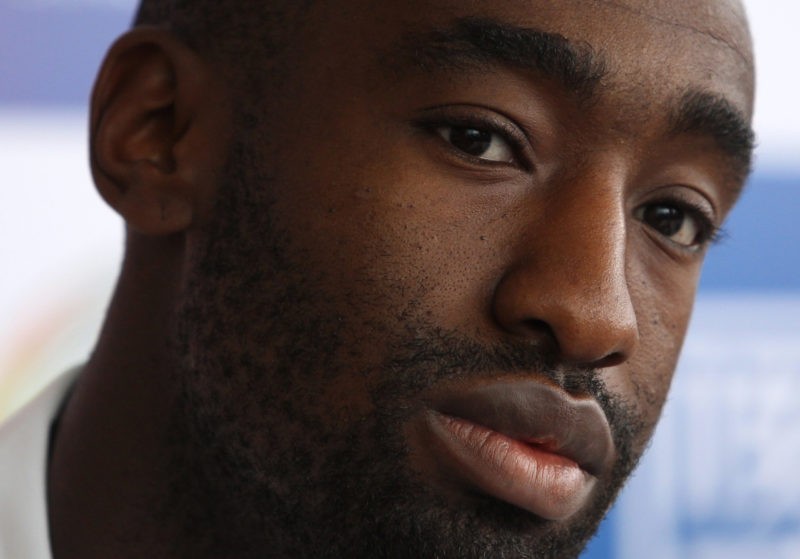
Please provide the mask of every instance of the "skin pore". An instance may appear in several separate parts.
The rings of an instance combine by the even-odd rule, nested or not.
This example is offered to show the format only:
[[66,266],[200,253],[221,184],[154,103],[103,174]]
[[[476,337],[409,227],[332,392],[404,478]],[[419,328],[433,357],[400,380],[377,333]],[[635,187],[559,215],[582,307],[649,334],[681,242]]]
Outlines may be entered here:
[[[61,417],[52,448],[48,494],[54,557],[577,557],[648,442],[664,401],[687,326],[704,252],[738,196],[747,172],[752,140],[748,127],[753,93],[750,46],[741,8],[733,2],[438,1],[315,3],[280,53],[280,79],[255,92],[243,85],[270,80],[236,75],[231,65],[191,49],[164,30],[142,28],[122,38],[112,50],[96,85],[92,122],[92,164],[99,191],[129,224],[124,268],[101,338]],[[569,402],[596,402],[609,425],[614,454],[577,511],[553,521],[493,495],[449,459],[427,426],[443,402],[497,386],[552,387]]]

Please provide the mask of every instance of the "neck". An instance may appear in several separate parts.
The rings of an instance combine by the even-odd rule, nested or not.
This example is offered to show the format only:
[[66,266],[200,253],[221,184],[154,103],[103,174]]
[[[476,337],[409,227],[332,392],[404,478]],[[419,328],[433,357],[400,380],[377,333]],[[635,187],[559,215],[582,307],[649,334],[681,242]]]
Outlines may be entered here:
[[169,482],[168,423],[176,392],[174,381],[176,365],[169,346],[173,331],[175,305],[180,289],[183,242],[180,238],[141,239],[129,240],[121,276],[97,345],[60,417],[58,430],[51,444],[51,459],[48,470],[48,507],[52,548],[56,559],[107,557],[167,557],[165,542],[171,527],[152,514],[162,506]]

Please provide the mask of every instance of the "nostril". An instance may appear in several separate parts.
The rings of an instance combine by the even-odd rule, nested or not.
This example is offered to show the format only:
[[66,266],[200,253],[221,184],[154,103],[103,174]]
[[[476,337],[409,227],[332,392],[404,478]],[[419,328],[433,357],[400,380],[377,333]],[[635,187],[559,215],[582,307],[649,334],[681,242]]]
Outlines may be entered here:
[[538,319],[530,318],[520,322],[525,338],[538,340],[539,345],[544,349],[555,359],[563,364],[592,369],[599,369],[612,367],[620,365],[627,361],[629,357],[626,345],[614,336],[613,328],[598,330],[579,330],[578,332],[563,325],[560,329],[552,326],[549,321]]
[[557,360],[561,350],[558,338],[555,331],[547,321],[539,319],[529,318],[520,322],[521,329],[516,332],[522,335],[528,340],[534,341],[541,351],[550,358]]
[[533,334],[537,334],[544,337],[545,336],[557,347],[557,339],[555,333],[550,325],[546,321],[538,319],[529,318],[522,321],[527,335]]
[[611,367],[619,365],[625,362],[627,358],[623,352],[617,351],[611,353],[600,359],[586,365],[594,369],[599,369]]

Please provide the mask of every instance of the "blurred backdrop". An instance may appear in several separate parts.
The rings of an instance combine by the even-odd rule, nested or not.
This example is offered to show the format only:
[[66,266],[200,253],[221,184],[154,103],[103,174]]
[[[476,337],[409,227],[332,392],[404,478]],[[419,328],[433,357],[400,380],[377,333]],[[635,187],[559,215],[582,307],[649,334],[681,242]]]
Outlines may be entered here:
[[[789,0],[748,0],[759,73],[756,121],[759,143],[756,169],[741,202],[728,221],[728,238],[709,253],[691,329],[664,417],[648,455],[584,557],[588,559],[800,559],[800,327],[800,119],[800,82],[791,53],[800,4]],[[94,74],[108,44],[129,25],[135,0],[0,0],[0,419],[10,413],[54,375],[85,358],[96,335],[122,253],[122,226],[95,193],[88,173],[86,145],[86,105]]]

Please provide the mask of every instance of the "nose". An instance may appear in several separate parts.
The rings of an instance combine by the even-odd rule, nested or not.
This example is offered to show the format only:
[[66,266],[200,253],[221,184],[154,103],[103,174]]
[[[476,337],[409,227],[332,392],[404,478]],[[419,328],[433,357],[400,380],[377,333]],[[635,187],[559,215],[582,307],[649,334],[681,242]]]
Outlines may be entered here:
[[621,186],[610,183],[600,183],[596,179],[582,186],[574,184],[536,203],[535,216],[520,237],[520,249],[497,285],[493,299],[494,318],[501,328],[516,336],[530,338],[551,344],[561,364],[593,368],[609,367],[625,362],[634,352],[638,342],[637,320],[626,273],[626,217]]

